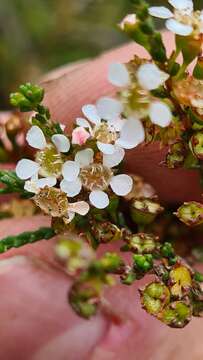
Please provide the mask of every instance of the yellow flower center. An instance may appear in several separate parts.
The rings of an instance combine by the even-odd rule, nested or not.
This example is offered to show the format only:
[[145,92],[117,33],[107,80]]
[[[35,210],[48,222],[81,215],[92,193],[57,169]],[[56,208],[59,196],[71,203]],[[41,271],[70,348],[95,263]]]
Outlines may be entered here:
[[80,178],[85,189],[90,190],[90,191],[97,190],[104,190],[108,188],[111,179],[113,175],[113,174],[112,170],[106,167],[101,164],[97,164],[95,163],[83,168],[80,173]]
[[102,124],[96,127],[94,131],[94,138],[99,141],[106,144],[110,144],[115,142],[117,140],[118,136],[117,132],[113,130],[109,129],[109,127],[106,123],[102,123]]
[[36,156],[36,160],[40,165],[41,166],[40,171],[40,175],[43,176],[54,176],[59,177],[61,174],[63,159],[61,154],[57,152],[56,148],[52,145],[51,144],[47,146],[45,150],[37,152]]

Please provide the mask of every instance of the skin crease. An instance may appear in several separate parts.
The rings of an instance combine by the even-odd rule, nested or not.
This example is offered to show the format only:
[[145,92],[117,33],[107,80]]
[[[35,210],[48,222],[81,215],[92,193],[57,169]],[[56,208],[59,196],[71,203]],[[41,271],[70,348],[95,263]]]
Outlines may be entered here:
[[[137,287],[144,283],[140,282],[135,286],[127,287],[119,285],[106,291],[105,297],[109,303],[109,312],[117,312],[119,318],[109,316],[103,311],[89,321],[82,320],[74,314],[67,304],[67,291],[71,282],[61,269],[54,256],[53,248],[55,239],[48,242],[44,241],[15,250],[0,256],[0,323],[0,359],[13,360],[121,360],[125,359],[132,360],[140,359],[145,360],[199,360],[203,358],[203,348],[201,331],[203,327],[201,319],[195,319],[183,330],[173,330],[166,327],[143,311],[138,301]],[[47,93],[45,101],[50,108],[54,118],[61,121],[70,127],[75,117],[81,115],[80,109],[83,104],[92,103],[100,96],[113,94],[114,90],[108,83],[106,79],[108,64],[115,61],[127,62],[136,53],[143,56],[143,52],[138,46],[130,44],[106,54],[95,60],[64,68],[52,73],[43,83]],[[156,187],[162,201],[175,203],[186,200],[200,199],[200,189],[198,185],[198,178],[197,173],[163,169],[158,165],[163,158],[164,149],[160,150],[158,145],[145,147],[140,147],[128,153],[126,164],[126,168],[132,172],[142,175]],[[50,219],[40,216],[30,218],[1,221],[0,238],[27,230],[32,230],[41,226],[49,226]],[[168,50],[172,44],[172,39],[168,33],[164,35]],[[114,249],[119,245],[114,245]]]

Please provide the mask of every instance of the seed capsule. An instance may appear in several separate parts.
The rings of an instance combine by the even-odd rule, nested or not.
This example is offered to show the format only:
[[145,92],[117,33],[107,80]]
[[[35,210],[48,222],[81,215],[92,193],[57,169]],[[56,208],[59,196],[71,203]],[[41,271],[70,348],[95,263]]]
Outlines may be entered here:
[[181,221],[187,225],[190,226],[195,226],[199,225],[203,223],[203,205],[200,203],[193,201],[189,202],[186,202],[179,208],[175,214],[179,219]]
[[158,316],[159,320],[160,320],[169,326],[173,328],[182,328],[186,326],[190,321],[192,316],[192,310],[190,305],[185,302],[181,301],[176,301],[178,302],[173,302],[171,303],[165,308],[163,310]]
[[140,291],[141,295],[141,300],[143,307],[146,311],[152,315],[157,316],[169,302],[170,300],[170,294],[169,290],[165,284],[158,282],[153,282],[145,287],[145,289]]
[[194,134],[190,140],[190,146],[194,155],[198,158],[198,159],[203,160],[203,133],[201,132],[196,132],[198,133]]
[[140,254],[148,254],[153,252],[154,251],[155,251],[157,244],[157,239],[154,235],[143,233],[139,233],[137,234],[136,234],[129,236],[128,241],[128,246],[130,251]]
[[131,215],[132,219],[135,223],[140,225],[144,225],[152,223],[155,219],[157,215],[158,215],[164,210],[163,207],[161,207],[159,203],[154,200],[145,198],[141,199],[137,199],[132,202],[130,210],[131,210]]
[[181,265],[177,267],[176,267],[170,272],[169,276],[172,286],[170,287],[171,295],[178,298],[182,298],[185,294],[189,292],[192,286],[192,278],[191,274],[189,270],[186,266]]

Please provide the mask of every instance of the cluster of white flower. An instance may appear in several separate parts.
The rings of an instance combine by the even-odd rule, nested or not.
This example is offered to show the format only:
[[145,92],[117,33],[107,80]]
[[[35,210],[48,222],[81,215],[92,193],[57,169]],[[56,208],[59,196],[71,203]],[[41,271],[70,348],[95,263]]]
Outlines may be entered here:
[[[64,134],[54,134],[48,142],[41,128],[33,125],[25,137],[29,145],[37,150],[35,160],[23,159],[18,162],[16,169],[17,176],[25,181],[25,190],[37,194],[45,187],[57,187],[71,199],[80,194],[84,189],[89,195],[89,201],[80,201],[73,203],[69,203],[69,218],[72,219],[75,212],[84,215],[89,211],[89,203],[99,209],[105,209],[109,204],[109,193],[113,192],[118,196],[125,196],[132,190],[133,184],[132,178],[125,174],[117,174],[117,168],[124,158],[126,149],[133,149],[145,140],[145,132],[141,119],[133,115],[127,118],[124,113],[124,106],[121,100],[106,97],[102,97],[97,101],[96,105],[90,104],[83,106],[82,111],[84,116],[76,119],[75,127],[70,138]],[[147,63],[140,66],[136,74],[139,84],[147,91],[158,88],[168,79],[168,75],[162,71],[154,64]],[[170,124],[172,117],[169,107],[163,102],[155,100],[149,104],[149,116],[152,122],[161,126],[166,126]],[[116,63],[111,65],[109,71],[109,79],[112,84],[121,87],[129,87],[131,80],[126,65]]]
[[152,16],[157,17],[162,19],[166,19],[166,28],[172,32],[178,35],[183,36],[189,36],[193,34],[199,36],[197,35],[203,34],[203,11],[194,11],[194,6],[192,0],[168,0],[168,3],[174,8],[174,12],[163,6],[154,6],[149,8],[149,14]]

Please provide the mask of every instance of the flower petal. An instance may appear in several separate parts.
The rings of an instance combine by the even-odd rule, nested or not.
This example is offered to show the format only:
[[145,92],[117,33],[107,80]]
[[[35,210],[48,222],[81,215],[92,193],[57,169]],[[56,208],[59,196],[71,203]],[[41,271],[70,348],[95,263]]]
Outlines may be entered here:
[[152,122],[153,123],[162,127],[166,127],[167,126],[171,123],[172,119],[172,114],[170,109],[168,105],[163,102],[155,101],[150,106],[149,111],[149,115]]
[[127,175],[123,174],[118,175],[114,176],[113,176],[111,180],[110,185],[115,194],[119,195],[120,196],[124,196],[131,192],[133,187],[133,181],[131,177]]
[[19,178],[23,180],[26,180],[30,178],[34,175],[37,174],[40,168],[40,165],[37,163],[31,160],[27,159],[21,159],[17,164],[16,169],[16,173]]
[[148,11],[151,16],[157,17],[163,19],[168,19],[174,16],[172,12],[167,8],[163,6],[153,6],[149,8]]
[[104,154],[107,154],[112,155],[115,151],[115,145],[102,143],[102,142],[97,141],[97,146],[100,151]]
[[167,29],[176,34],[182,36],[189,36],[193,31],[193,27],[189,25],[184,25],[186,24],[181,23],[174,19],[170,19],[166,21],[166,25]]
[[112,63],[109,67],[108,79],[110,83],[111,83],[116,86],[120,87],[124,87],[130,84],[130,77],[127,69],[125,65],[120,63]]
[[27,133],[26,138],[27,141],[30,146],[36,149],[38,149],[43,150],[46,146],[46,140],[43,131],[37,126],[32,126]]
[[191,0],[168,0],[169,4],[173,6],[175,9],[180,10],[190,10],[188,11],[192,12],[194,7],[193,5],[193,1]]
[[97,110],[97,107],[95,105],[89,104],[88,105],[84,105],[82,108],[83,115],[84,114],[87,118],[88,120],[97,125],[100,124],[101,120]]
[[76,118],[76,124],[81,127],[87,128],[91,128],[89,123],[86,119],[82,118]]
[[45,186],[52,187],[56,185],[57,181],[58,180],[54,177],[45,177],[47,178],[43,178],[36,180],[36,186],[39,188],[44,188]]
[[108,126],[111,132],[112,131],[120,132],[122,128],[127,120],[122,118],[115,118],[117,119],[112,119],[108,121]]
[[116,142],[116,144],[124,148],[125,149],[131,149],[137,146],[144,141],[145,137],[145,135],[144,128],[142,123],[139,119],[133,118],[132,117],[127,120],[120,133],[120,137]]
[[151,90],[155,89],[164,84],[167,79],[169,78],[169,74],[166,73],[160,70],[155,64],[151,63],[147,63],[140,66],[137,72],[137,77],[138,81],[142,88],[147,90]]
[[86,148],[88,149],[82,150],[76,153],[75,158],[75,162],[77,162],[81,168],[90,165],[93,161],[94,155],[94,151],[90,148]]
[[70,148],[70,142],[66,135],[60,134],[56,134],[52,136],[52,141],[56,147],[59,152],[64,153],[68,152]]
[[111,120],[119,117],[123,110],[123,106],[121,102],[115,99],[107,97],[101,97],[97,102],[97,107],[99,115],[102,119],[107,120]]
[[60,186],[61,190],[67,194],[69,198],[70,197],[73,197],[79,194],[81,190],[82,186],[81,182],[79,178],[78,178],[73,181],[69,181],[65,180],[65,179],[61,181]]
[[80,171],[80,167],[78,163],[74,161],[66,161],[63,165],[62,170],[63,178],[64,176],[65,180],[70,181],[68,182],[74,181],[76,180],[78,176]]
[[112,168],[117,166],[121,163],[124,158],[125,154],[125,152],[123,148],[119,147],[116,146],[115,149],[116,149],[114,153],[110,155],[106,154],[103,155],[103,165],[109,168]]
[[104,192],[100,190],[95,190],[90,193],[89,199],[92,205],[99,209],[103,209],[107,207],[109,204],[109,200],[108,195]]
[[71,222],[74,218],[75,217],[75,213],[70,211],[68,211],[67,214],[67,216],[63,218],[63,219],[65,223],[66,224],[72,223]]
[[74,203],[69,203],[69,210],[74,213],[80,214],[80,215],[84,216],[89,212],[90,208],[89,204],[87,202],[83,201],[79,201]]

